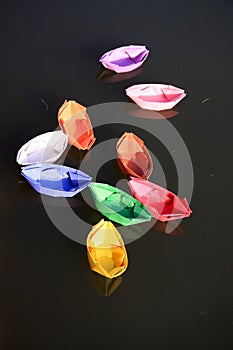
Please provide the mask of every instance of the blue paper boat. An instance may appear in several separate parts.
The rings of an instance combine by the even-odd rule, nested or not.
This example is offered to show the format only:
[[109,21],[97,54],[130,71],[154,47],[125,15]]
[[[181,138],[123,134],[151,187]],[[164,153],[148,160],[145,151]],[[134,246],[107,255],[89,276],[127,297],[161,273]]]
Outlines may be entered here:
[[37,192],[51,196],[56,197],[72,197],[88,186],[92,182],[92,178],[90,176],[79,170],[65,166],[55,164],[41,163],[23,167],[21,171],[21,175],[24,176],[29,183]]

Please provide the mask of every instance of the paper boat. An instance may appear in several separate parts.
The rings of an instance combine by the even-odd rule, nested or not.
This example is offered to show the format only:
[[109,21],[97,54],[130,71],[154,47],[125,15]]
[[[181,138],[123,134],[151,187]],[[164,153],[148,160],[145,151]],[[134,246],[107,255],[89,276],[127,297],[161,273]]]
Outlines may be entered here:
[[55,197],[72,197],[78,193],[90,184],[92,180],[90,176],[79,170],[64,166],[53,164],[35,164],[22,168],[21,173],[26,179],[33,188],[39,193]]
[[53,163],[62,155],[66,148],[68,143],[68,136],[64,134],[61,130],[56,131],[48,132],[37,136],[30,140],[22,146],[19,150],[17,154],[16,160],[18,164],[23,165],[29,165],[37,163]]
[[132,175],[132,176],[145,179],[149,178],[151,174],[153,169],[153,165],[151,157],[149,152],[145,146],[143,141],[138,137],[132,133],[125,132],[118,141],[116,147],[119,161],[124,169],[126,174]]
[[130,98],[143,109],[153,110],[158,111],[171,109],[186,96],[185,91],[177,87],[171,85],[159,84],[137,84],[139,85],[134,85],[126,89],[126,95]]
[[73,100],[68,101],[66,100],[60,108],[58,114],[58,122],[64,133],[70,137],[68,139],[70,144],[76,147],[80,150],[88,150],[91,148],[95,141],[93,130],[90,119],[86,111],[86,107],[79,104]]
[[145,206],[137,200],[128,194],[112,186],[106,184],[93,182],[88,186],[93,196],[96,207],[101,213],[109,219],[125,226],[139,223],[151,220],[152,216]]
[[125,46],[117,48],[103,54],[99,60],[102,63],[104,67],[117,73],[121,73],[133,71],[141,66],[149,55],[149,50],[147,50],[145,46],[135,45],[128,45],[130,46]]
[[159,220],[163,222],[173,220],[181,219],[189,216],[192,212],[186,199],[181,199],[176,195],[166,189],[151,182],[144,180],[132,178],[128,183],[134,197],[144,204],[157,220]]
[[122,239],[120,234],[113,224],[109,221],[105,221],[102,219],[99,223],[94,226],[93,227],[87,238],[87,249],[88,257],[91,269],[96,272],[108,278],[114,278],[119,276],[124,273],[127,268],[128,264],[128,259],[126,250]]

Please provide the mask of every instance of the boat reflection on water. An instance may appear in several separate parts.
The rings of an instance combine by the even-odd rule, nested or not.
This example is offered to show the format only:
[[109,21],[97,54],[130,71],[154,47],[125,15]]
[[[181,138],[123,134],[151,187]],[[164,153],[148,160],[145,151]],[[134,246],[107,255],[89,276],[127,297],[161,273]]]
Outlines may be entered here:
[[137,118],[148,119],[158,120],[167,119],[177,116],[179,113],[179,111],[175,108],[168,110],[161,111],[157,111],[142,109],[137,105],[132,103],[129,103],[125,104],[122,110],[123,110],[123,112],[129,115]]
[[153,229],[164,233],[168,235],[179,236],[183,235],[184,231],[182,227],[179,223],[180,223],[180,220],[176,220],[172,221],[166,222],[157,221],[153,227]]
[[18,184],[18,193],[22,194],[23,198],[27,198],[31,202],[35,202],[44,207],[43,199],[46,198],[46,205],[55,207],[60,208],[67,208],[71,207],[73,210],[83,221],[92,225],[97,222],[102,218],[101,214],[90,206],[87,204],[91,202],[92,197],[87,188],[82,191],[82,192],[86,191],[85,199],[86,198],[88,199],[88,203],[85,201],[81,192],[74,196],[69,198],[63,197],[53,197],[41,194],[37,192],[30,186],[26,180],[20,173],[21,169],[20,166],[16,166],[15,169],[14,174],[17,180]]
[[123,278],[122,275],[112,279],[108,278],[107,278],[97,273],[90,270],[88,271],[88,275],[90,279],[92,285],[97,292],[99,296],[104,296],[104,297],[112,295],[120,285],[122,282]]
[[73,161],[77,163],[85,162],[90,159],[91,155],[91,150],[88,151],[84,150],[79,150],[75,147],[73,146],[72,145],[67,153],[66,157],[67,157]]
[[125,73],[116,73],[103,67],[101,67],[98,71],[96,76],[97,80],[102,82],[105,83],[115,83],[130,79],[135,77],[140,74],[143,70],[143,68],[139,68],[133,71]]
[[159,221],[152,217],[151,221],[146,222],[135,225],[127,226],[120,226],[116,225],[116,226],[122,237],[125,244],[126,245],[142,237],[147,234],[155,234],[155,230],[163,233],[167,235],[180,236],[184,233],[183,227],[179,224],[181,220],[176,220],[167,222],[163,222]]

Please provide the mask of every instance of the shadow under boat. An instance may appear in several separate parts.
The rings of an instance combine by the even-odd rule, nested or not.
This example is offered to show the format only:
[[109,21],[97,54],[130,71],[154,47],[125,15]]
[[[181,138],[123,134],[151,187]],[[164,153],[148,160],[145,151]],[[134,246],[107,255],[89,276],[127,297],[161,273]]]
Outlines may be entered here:
[[96,77],[97,80],[102,82],[105,83],[116,83],[130,79],[135,77],[140,74],[143,70],[143,68],[142,67],[137,69],[130,72],[122,73],[115,73],[115,72],[110,70],[103,67],[101,67],[98,71]]
[[121,284],[123,280],[123,279],[122,275],[112,279],[108,278],[107,278],[89,269],[88,274],[89,280],[90,280],[93,287],[97,292],[100,297],[105,296],[103,297],[111,296],[118,288]]
[[137,118],[148,119],[159,120],[172,118],[178,115],[179,113],[179,111],[175,108],[169,110],[159,111],[148,110],[140,108],[137,104],[129,103],[128,103],[124,105],[123,109],[124,113]]

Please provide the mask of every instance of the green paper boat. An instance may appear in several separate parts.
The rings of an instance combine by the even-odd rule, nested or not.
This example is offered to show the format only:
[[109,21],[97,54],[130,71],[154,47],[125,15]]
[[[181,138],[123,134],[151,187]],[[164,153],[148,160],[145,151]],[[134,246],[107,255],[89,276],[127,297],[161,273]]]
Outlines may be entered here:
[[95,203],[97,209],[105,216],[109,219],[120,224],[125,226],[130,225],[136,224],[151,220],[152,215],[144,205],[134,198],[125,192],[121,190],[107,184],[91,182],[88,186],[93,196]]

